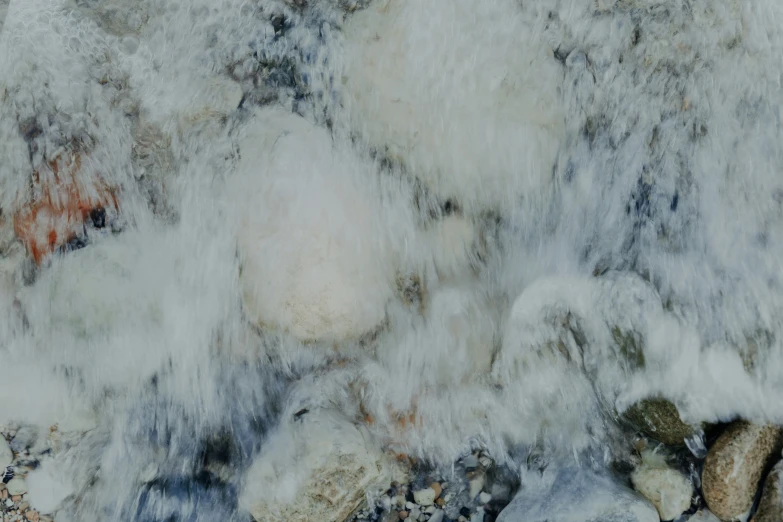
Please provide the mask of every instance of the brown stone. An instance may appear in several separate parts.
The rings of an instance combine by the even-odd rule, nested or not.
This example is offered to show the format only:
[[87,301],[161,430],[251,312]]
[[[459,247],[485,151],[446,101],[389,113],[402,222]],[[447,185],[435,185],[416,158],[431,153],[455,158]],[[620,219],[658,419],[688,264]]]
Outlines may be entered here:
[[771,425],[755,425],[740,420],[731,425],[717,440],[709,451],[705,461],[702,476],[702,485],[705,500],[710,510],[721,520],[729,521],[747,512],[751,507],[765,470],[778,457],[783,441],[783,431],[780,427]]
[[442,492],[442,488],[439,482],[433,482],[429,487],[435,491],[435,497],[436,499],[440,496]]
[[780,461],[773,469],[766,480],[761,498],[756,513],[751,522],[779,522],[783,521],[783,497],[780,490],[781,484],[781,477],[783,474],[783,461]]
[[408,511],[404,510],[399,512],[399,518],[400,520],[404,520],[407,519],[409,514]]

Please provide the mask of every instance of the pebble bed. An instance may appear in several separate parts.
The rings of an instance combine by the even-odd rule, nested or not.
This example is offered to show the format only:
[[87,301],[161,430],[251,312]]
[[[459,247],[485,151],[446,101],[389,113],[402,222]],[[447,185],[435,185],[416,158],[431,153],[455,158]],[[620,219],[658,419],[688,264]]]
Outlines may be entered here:
[[31,428],[12,426],[0,426],[0,444],[6,443],[13,453],[13,461],[3,469],[2,478],[0,485],[0,521],[5,522],[25,521],[36,522],[53,522],[54,518],[49,514],[43,514],[32,508],[29,501],[26,479],[27,474],[39,466],[41,458],[52,452],[50,447],[35,450],[30,449],[37,437],[37,433]]
[[513,491],[518,487],[510,470],[496,467],[492,459],[485,452],[479,451],[460,459],[448,473],[424,470],[414,470],[414,480],[406,484],[391,483],[387,491],[373,502],[372,507],[364,505],[350,518],[350,522],[392,522],[397,521],[422,522],[494,522],[501,511],[511,501]]

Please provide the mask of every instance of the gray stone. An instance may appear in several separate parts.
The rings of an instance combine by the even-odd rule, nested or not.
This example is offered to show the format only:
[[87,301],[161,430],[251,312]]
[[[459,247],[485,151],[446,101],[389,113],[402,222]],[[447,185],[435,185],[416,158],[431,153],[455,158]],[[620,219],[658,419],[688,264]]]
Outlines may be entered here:
[[39,430],[35,427],[29,426],[22,426],[17,432],[10,444],[11,449],[17,453],[28,449],[34,445],[38,437]]
[[547,482],[539,487],[524,486],[511,503],[500,514],[496,522],[659,522],[658,513],[651,504],[631,490],[614,482],[611,478],[581,468],[564,468],[554,473]]

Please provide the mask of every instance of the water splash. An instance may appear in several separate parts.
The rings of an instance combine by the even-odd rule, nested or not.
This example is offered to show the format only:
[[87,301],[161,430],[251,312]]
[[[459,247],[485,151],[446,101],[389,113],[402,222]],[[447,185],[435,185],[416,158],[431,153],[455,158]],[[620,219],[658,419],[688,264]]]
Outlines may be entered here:
[[[780,260],[781,256],[780,66],[783,8],[774,2],[644,0],[583,2],[450,1],[294,2],[264,0],[100,2],[89,0],[0,1],[0,252],[0,358],[5,373],[0,420],[48,426],[85,410],[96,411],[99,426],[67,452],[60,470],[75,488],[57,520],[211,520],[217,509],[223,518],[247,519],[236,507],[243,473],[280,420],[305,409],[336,408],[352,419],[373,418],[370,430],[383,444],[443,464],[481,444],[499,461],[522,462],[533,446],[552,462],[587,453],[601,461],[612,458],[589,450],[624,440],[615,419],[628,406],[652,393],[672,399],[689,423],[741,417],[782,422]],[[110,227],[85,227],[73,249],[34,267],[13,232],[14,210],[36,197],[30,179],[58,157],[82,156],[75,182],[88,191],[97,177],[117,190],[120,211]],[[302,334],[282,311],[293,299],[308,308],[314,286],[343,289],[356,286],[332,307],[359,303],[344,324],[361,324],[364,336]],[[253,259],[270,284],[249,297],[240,273]],[[292,297],[279,288],[297,284],[292,258],[313,279]],[[312,267],[316,254],[334,260],[334,271]],[[271,228],[272,246],[255,240],[262,226]],[[322,250],[303,239],[316,231]],[[410,412],[422,421],[399,425]]]

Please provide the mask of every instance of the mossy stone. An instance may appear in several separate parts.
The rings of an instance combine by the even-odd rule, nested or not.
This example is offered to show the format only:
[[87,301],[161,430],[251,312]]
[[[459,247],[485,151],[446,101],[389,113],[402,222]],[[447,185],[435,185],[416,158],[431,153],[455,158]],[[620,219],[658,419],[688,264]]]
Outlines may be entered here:
[[696,428],[683,422],[675,405],[666,399],[656,397],[641,400],[632,406],[622,416],[639,431],[651,438],[671,446],[683,445],[685,439],[693,435]]

